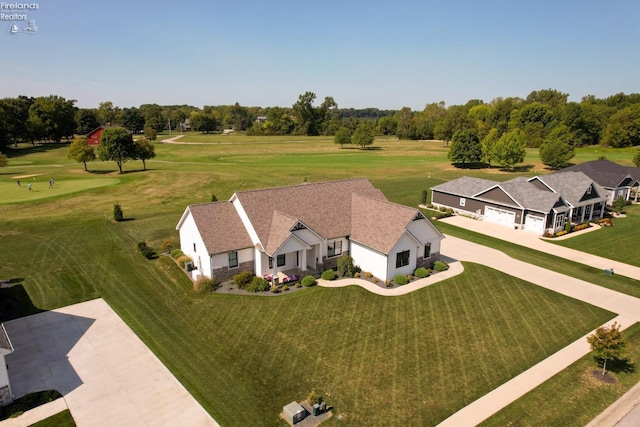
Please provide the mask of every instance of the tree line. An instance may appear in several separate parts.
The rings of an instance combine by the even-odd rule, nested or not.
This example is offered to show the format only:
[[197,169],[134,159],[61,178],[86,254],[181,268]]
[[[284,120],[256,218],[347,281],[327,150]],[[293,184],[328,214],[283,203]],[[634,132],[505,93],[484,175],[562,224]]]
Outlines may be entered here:
[[376,135],[394,135],[401,139],[437,139],[449,142],[457,131],[471,131],[482,141],[489,136],[500,138],[506,133],[518,130],[527,147],[540,147],[549,139],[567,140],[572,148],[599,144],[612,147],[640,146],[640,94],[618,94],[603,98],[588,95],[579,102],[568,102],[568,94],[552,89],[532,91],[526,98],[512,97],[495,99],[487,103],[481,100],[470,100],[466,104],[446,106],[444,102],[428,103],[421,112],[405,107],[399,110],[381,110],[376,108],[354,109],[340,109],[333,97],[328,96],[318,103],[314,92],[302,93],[291,107],[247,107],[240,104],[197,107],[186,105],[170,105],[144,104],[137,107],[121,108],[108,101],[102,102],[94,109],[76,108],[75,102],[56,95],[35,98],[23,96],[0,99],[0,149],[13,143],[43,141],[58,142],[75,134],[85,135],[99,125],[119,125],[134,133],[143,133],[150,139],[154,139],[156,133],[166,130],[184,130],[188,118],[190,130],[207,133],[229,128],[257,135],[335,135],[341,129],[352,134],[360,124],[367,123]]

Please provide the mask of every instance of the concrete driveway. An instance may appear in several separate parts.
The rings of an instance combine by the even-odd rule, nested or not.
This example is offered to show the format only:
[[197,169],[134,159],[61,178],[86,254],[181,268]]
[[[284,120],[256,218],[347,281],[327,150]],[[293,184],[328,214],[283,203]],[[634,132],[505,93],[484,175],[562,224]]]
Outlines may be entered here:
[[65,402],[78,426],[173,426],[178,425],[201,426],[219,426],[212,418],[133,332],[101,298],[86,302],[6,322],[5,327],[16,351],[6,357],[9,368],[9,377],[14,397],[21,397],[28,392],[55,389],[63,394]]

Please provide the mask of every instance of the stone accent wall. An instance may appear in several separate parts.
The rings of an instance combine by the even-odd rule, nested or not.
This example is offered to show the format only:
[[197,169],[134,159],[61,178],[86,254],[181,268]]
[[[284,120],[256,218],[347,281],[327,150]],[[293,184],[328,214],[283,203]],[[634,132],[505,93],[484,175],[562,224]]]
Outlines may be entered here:
[[9,404],[13,402],[12,396],[11,395],[9,386],[8,385],[1,388],[0,389],[0,406],[4,406]]
[[244,271],[249,271],[255,274],[254,269],[254,261],[249,261],[247,262],[239,263],[239,267],[232,268],[224,267],[213,270],[213,276],[221,282],[232,281],[235,275]]
[[425,259],[426,258],[419,257],[417,260],[416,264],[416,268],[422,267],[426,268],[430,268],[432,269],[434,263],[440,259],[440,253],[438,252],[434,252],[432,253],[431,253],[430,257]]

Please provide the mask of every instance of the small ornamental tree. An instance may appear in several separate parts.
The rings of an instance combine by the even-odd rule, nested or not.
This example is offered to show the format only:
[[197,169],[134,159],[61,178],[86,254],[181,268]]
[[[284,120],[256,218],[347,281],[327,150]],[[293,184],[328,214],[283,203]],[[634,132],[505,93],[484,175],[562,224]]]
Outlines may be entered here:
[[603,366],[602,375],[606,374],[606,365],[608,360],[618,359],[623,355],[626,348],[626,340],[620,330],[620,324],[614,322],[610,327],[602,326],[597,328],[595,332],[587,337],[587,341],[589,342],[592,351],[595,352],[598,357],[603,360]]
[[113,216],[114,220],[120,222],[121,220],[122,222],[124,218],[123,214],[123,211],[121,207],[117,202],[116,204],[114,204]]
[[87,167],[87,163],[96,159],[94,147],[87,145],[87,138],[84,136],[76,136],[73,141],[69,147],[67,157],[72,160],[84,163],[84,170],[88,171]]
[[552,130],[539,149],[540,158],[545,165],[555,169],[560,169],[568,165],[570,159],[575,156],[575,152],[571,144],[575,138],[570,129],[565,125],[560,125]]
[[422,205],[426,205],[428,195],[428,191],[427,190],[423,190],[421,196],[421,203]]
[[355,268],[353,257],[345,254],[339,257],[337,261],[338,276],[343,277],[353,277],[356,271],[356,266]]
[[617,214],[621,214],[626,204],[626,200],[622,197],[618,197],[614,202],[613,207],[614,212]]
[[526,146],[525,135],[523,131],[516,129],[516,130],[508,132],[502,135],[496,143],[494,147],[494,159],[506,169],[512,169],[515,164],[523,162],[526,155]]

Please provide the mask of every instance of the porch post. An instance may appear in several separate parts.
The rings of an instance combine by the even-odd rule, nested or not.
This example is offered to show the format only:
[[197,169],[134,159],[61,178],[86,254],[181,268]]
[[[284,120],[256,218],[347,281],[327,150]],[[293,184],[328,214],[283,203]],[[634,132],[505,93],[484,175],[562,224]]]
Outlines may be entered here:
[[304,249],[300,252],[302,252],[302,255],[301,266],[299,266],[301,270],[301,271],[306,272],[307,270],[307,249]]
[[272,283],[270,284],[274,285],[277,278],[278,271],[277,260],[278,255],[277,252],[273,254],[272,258],[273,268],[272,279]]
[[581,218],[580,223],[583,223],[584,222],[584,218],[585,214],[586,206],[584,206],[582,207]]
[[592,221],[593,213],[595,206],[596,205],[591,205],[589,217],[589,222],[591,222]]

